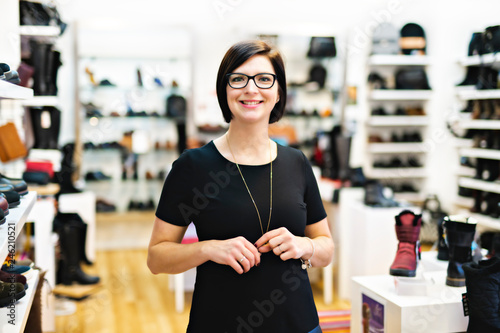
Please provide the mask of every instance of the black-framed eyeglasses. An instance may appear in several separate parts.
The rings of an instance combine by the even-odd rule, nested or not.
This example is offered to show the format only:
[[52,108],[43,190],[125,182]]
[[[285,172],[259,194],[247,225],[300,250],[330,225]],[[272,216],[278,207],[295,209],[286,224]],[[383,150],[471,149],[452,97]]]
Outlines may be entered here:
[[249,76],[245,74],[241,73],[227,73],[226,76],[228,83],[231,88],[237,89],[241,89],[246,87],[250,79],[254,81],[255,85],[259,88],[263,89],[267,89],[272,88],[274,84],[276,79],[276,75],[269,73],[260,73],[253,76]]

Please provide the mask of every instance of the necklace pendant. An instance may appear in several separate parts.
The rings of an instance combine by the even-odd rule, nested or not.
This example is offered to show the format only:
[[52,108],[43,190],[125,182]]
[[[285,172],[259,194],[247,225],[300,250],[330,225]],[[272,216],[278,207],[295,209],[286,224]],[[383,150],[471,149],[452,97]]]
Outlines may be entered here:
[[307,264],[306,263],[302,263],[301,268],[304,270],[308,269],[307,268]]

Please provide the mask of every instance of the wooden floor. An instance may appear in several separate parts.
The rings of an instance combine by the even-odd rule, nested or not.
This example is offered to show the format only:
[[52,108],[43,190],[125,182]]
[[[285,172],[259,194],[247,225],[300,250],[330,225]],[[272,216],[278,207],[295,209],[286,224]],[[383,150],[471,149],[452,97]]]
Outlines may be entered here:
[[[138,213],[130,214],[98,214],[97,223],[97,245],[106,243],[106,239],[113,244],[114,249],[102,249],[97,252],[94,266],[84,266],[83,268],[87,273],[100,276],[103,284],[92,296],[80,301],[75,301],[77,311],[73,314],[56,317],[56,331],[66,333],[142,333],[158,332],[171,333],[185,332],[188,323],[189,309],[192,293],[185,293],[186,307],[183,313],[176,313],[174,306],[174,293],[168,288],[168,275],[152,275],[146,265],[147,249],[136,244],[145,244],[152,225],[152,212],[142,214]],[[330,305],[325,304],[322,297],[321,278],[312,285],[318,310],[341,309],[349,309],[348,302],[336,300],[334,291],[334,302]],[[119,232],[114,233],[114,225]],[[141,233],[137,233],[141,228],[145,229]]]

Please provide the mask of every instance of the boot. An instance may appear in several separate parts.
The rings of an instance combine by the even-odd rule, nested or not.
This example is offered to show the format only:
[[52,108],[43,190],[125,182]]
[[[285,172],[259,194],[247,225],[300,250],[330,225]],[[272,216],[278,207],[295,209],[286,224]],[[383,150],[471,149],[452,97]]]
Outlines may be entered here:
[[465,278],[462,266],[464,263],[472,261],[472,252],[471,247],[474,239],[477,222],[473,218],[456,215],[452,216],[445,216],[444,221],[445,239],[449,249],[449,262],[447,272],[446,285],[450,286],[459,287],[465,286]]
[[420,214],[416,216],[411,210],[404,210],[395,217],[396,223],[395,228],[397,237],[399,242],[396,256],[390,268],[390,275],[396,276],[415,277],[416,275],[417,262],[420,257],[420,245],[419,240],[422,217]]
[[469,317],[467,332],[472,333],[480,332],[483,333],[492,333],[500,332],[500,258],[494,257],[488,260],[483,260],[478,263],[472,262],[465,263],[463,266],[465,277],[467,293],[466,295],[468,303]]
[[478,83],[479,75],[479,67],[477,66],[469,66],[468,68],[467,66],[466,76],[464,80],[456,86],[470,86],[470,85],[474,86]]
[[83,220],[79,214],[75,213],[64,213],[58,212],[54,220],[54,227],[56,231],[64,225],[71,225],[75,230],[78,235],[79,240],[78,244],[82,247],[79,249],[79,253],[81,253],[80,262],[89,265],[94,265],[88,258],[86,254],[86,238],[88,226]]
[[97,284],[100,280],[100,278],[96,276],[91,276],[82,271],[80,264],[80,261],[83,255],[82,250],[82,240],[79,229],[71,223],[62,223],[59,228],[59,235],[61,251],[61,257],[59,264],[57,275],[57,283],[61,283],[65,285],[70,285],[74,282],[84,285]]
[[444,217],[439,220],[438,225],[438,237],[437,252],[438,250],[437,259],[439,260],[448,261],[449,259],[449,249],[446,243],[444,235],[444,231],[443,227]]
[[376,207],[397,207],[400,205],[396,201],[390,198],[385,197],[383,191],[384,187],[379,181],[375,180],[367,180],[364,186],[365,192],[364,201],[365,205]]

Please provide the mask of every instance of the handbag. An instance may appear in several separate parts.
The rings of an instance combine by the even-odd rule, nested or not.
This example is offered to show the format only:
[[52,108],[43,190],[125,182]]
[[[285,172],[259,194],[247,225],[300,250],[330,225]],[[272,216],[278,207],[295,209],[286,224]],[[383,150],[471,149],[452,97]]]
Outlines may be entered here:
[[423,68],[402,68],[396,72],[396,78],[395,76],[396,85],[396,89],[421,90],[426,90],[430,89],[426,73]]
[[24,144],[21,140],[15,125],[11,122],[10,122],[0,127],[0,160],[3,162],[7,162],[23,157],[27,156],[27,150]]
[[437,242],[439,238],[438,227],[441,221],[448,214],[441,209],[441,205],[437,195],[431,194],[425,198],[422,208],[422,224],[420,232],[420,243],[433,243]]
[[306,57],[313,58],[319,57],[317,58],[335,57],[337,52],[336,50],[335,37],[311,37],[309,49]]

